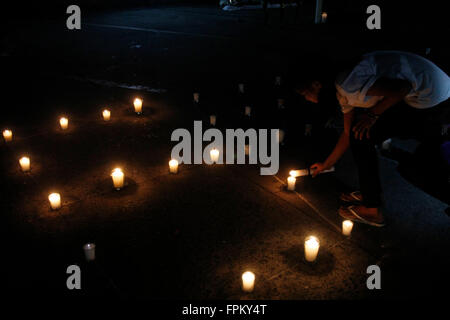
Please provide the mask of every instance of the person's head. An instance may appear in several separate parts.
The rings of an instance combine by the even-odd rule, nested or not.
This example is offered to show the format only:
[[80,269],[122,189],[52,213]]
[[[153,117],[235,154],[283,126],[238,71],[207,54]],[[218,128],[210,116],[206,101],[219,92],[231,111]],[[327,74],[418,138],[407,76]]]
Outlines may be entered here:
[[319,101],[319,94],[322,87],[322,83],[318,80],[315,80],[310,79],[306,80],[298,81],[295,86],[295,91],[299,94],[303,96],[306,100],[314,103],[318,103]]

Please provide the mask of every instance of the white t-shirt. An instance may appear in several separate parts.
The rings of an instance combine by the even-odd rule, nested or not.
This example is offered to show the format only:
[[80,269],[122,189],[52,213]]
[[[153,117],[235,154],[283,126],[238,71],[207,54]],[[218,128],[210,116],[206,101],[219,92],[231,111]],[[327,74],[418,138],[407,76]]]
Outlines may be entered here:
[[411,91],[407,94],[404,100],[407,104],[415,108],[423,109],[432,107],[446,100],[450,97],[450,80],[449,76],[432,62],[418,55],[412,53],[396,51],[377,51],[364,55],[362,61],[347,74],[339,76],[335,83],[337,91],[337,96],[343,113],[347,113],[355,107],[370,108],[383,98],[378,96],[366,96],[367,92],[372,85],[380,78],[403,79],[409,81],[412,87]]

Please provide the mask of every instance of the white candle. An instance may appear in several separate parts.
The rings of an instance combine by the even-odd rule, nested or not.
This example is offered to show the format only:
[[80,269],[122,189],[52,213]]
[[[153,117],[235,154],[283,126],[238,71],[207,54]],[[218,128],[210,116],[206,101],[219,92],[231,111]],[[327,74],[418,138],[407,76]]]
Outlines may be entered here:
[[244,93],[244,85],[245,84],[241,83],[239,85],[239,91],[240,93]]
[[193,96],[194,102],[198,103],[199,101],[199,93],[195,92],[194,94],[193,92]]
[[64,117],[61,117],[59,123],[60,121],[60,126],[62,130],[66,130],[68,127],[68,119]]
[[219,150],[214,148],[214,150],[213,148],[210,152],[211,161],[214,163],[217,163],[219,159]]
[[60,194],[58,193],[51,193],[48,198],[50,202],[51,208],[54,210],[58,210],[61,206],[61,201]]
[[111,175],[113,180],[114,187],[118,190],[120,190],[124,185],[124,174],[120,168],[115,168],[112,173]]
[[286,188],[290,191],[294,191],[295,190],[296,178],[293,176],[289,176],[287,179],[288,187]]
[[323,12],[321,16],[322,16],[322,23],[325,23],[327,19],[327,13],[325,12]]
[[246,116],[250,116],[251,114],[251,107],[250,106],[246,106],[245,109],[245,114]]
[[319,249],[320,246],[319,241],[316,237],[312,236],[310,236],[305,239],[304,247],[305,251],[305,258],[308,262],[312,262],[316,259]]
[[138,98],[137,97],[134,101],[134,107],[135,111],[137,114],[141,114],[142,112],[142,106],[143,102],[142,99]]
[[3,135],[5,142],[8,142],[12,140],[12,131],[7,129],[3,131]]
[[102,116],[103,114],[103,118],[105,121],[109,121],[110,119],[111,112],[109,110],[105,109],[104,111],[103,109]]
[[353,226],[353,222],[349,220],[346,220],[342,222],[342,231],[343,235],[348,236],[350,237]]
[[216,116],[214,115],[210,115],[210,124],[213,126],[217,125],[216,124]]
[[248,292],[252,292],[254,288],[255,276],[253,272],[247,271],[242,274],[242,285],[243,291]]
[[88,243],[83,246],[85,257],[87,261],[91,261],[95,260],[95,244],[93,243]]
[[169,165],[170,173],[175,173],[173,174],[177,173],[178,169],[178,161],[175,159],[173,159],[169,161]]
[[21,168],[23,172],[26,172],[30,170],[30,159],[27,157],[22,157],[19,161]]

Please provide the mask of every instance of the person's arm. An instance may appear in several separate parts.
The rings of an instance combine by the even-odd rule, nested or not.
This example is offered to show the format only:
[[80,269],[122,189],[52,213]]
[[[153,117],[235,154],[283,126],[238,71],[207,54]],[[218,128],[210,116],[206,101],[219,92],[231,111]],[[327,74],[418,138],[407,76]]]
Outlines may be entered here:
[[331,168],[342,156],[348,148],[349,146],[351,126],[353,121],[354,115],[354,109],[349,112],[344,114],[344,130],[341,135],[333,151],[323,163],[315,163],[310,168],[314,170],[313,177],[314,177],[318,174],[324,170]]
[[383,96],[383,99],[379,101],[376,105],[369,109],[368,114],[362,116],[358,123],[352,128],[356,138],[361,140],[365,134],[368,139],[370,137],[369,133],[370,129],[379,117],[388,109],[402,100],[412,89],[410,82],[400,79],[379,78],[367,92],[365,96]]

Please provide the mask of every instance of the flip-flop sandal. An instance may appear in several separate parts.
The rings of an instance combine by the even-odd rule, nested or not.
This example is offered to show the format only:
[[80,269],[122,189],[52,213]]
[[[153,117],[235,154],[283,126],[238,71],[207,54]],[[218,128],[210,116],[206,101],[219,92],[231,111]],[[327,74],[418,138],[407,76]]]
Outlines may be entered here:
[[[339,210],[339,215],[345,219],[348,219],[353,221],[362,223],[377,227],[383,227],[385,226],[385,222],[378,223],[367,220],[358,215],[355,209],[356,206],[351,206],[345,207],[341,207]],[[343,209],[347,209],[344,212]]]
[[362,196],[360,191],[353,191],[355,192],[348,193],[344,193],[340,195],[340,200],[350,203],[355,202],[362,202]]

